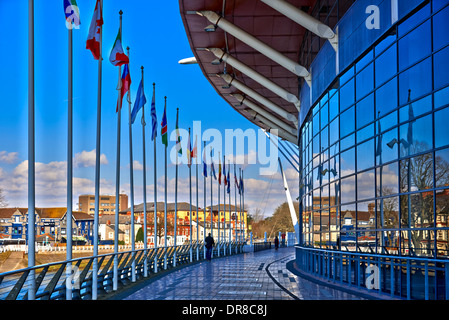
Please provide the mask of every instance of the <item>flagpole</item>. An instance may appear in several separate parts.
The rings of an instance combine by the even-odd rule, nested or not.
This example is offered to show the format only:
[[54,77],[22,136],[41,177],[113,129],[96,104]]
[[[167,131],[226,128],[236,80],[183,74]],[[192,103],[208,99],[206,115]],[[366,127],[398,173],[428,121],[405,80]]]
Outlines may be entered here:
[[[121,128],[121,111],[122,107],[121,90],[122,85],[121,80],[121,64],[119,67],[119,84],[117,89],[118,91],[118,107],[117,114],[118,112],[117,123],[117,142],[116,165],[116,187],[115,220],[114,247],[114,255],[113,278],[113,289],[115,292],[118,288],[118,248],[119,218],[119,207],[120,191],[119,187],[120,183],[120,150]],[[122,17],[123,11],[121,10],[119,11],[120,19],[120,35],[122,32]]]
[[[230,180],[228,178],[229,189],[229,193],[228,191],[229,197],[229,220],[230,224],[229,237],[230,244],[229,245],[229,250],[230,256],[232,253],[232,226],[233,228],[232,222],[231,203]],[[230,160],[228,160],[228,175],[229,177],[230,178]]]
[[[196,150],[196,221],[197,227],[196,225],[197,231],[196,233],[197,239],[196,241],[197,245],[196,249],[197,253],[197,260],[199,260],[199,245],[198,247],[199,241],[199,204],[198,185],[198,150]],[[197,136],[195,136],[195,146],[197,146]]]
[[[147,206],[146,191],[146,159],[145,126],[146,126],[144,112],[144,104],[142,104],[142,116],[141,120],[142,128],[142,139],[143,161],[143,199],[144,225],[143,229],[144,239],[144,277],[148,277],[148,266],[147,255],[148,249],[147,242],[147,209],[146,204]],[[142,88],[142,92],[144,92],[144,68],[145,67],[141,66]]]
[[[29,50],[28,55],[28,267],[31,268],[35,266],[35,85],[34,80],[35,76],[34,67],[34,0],[28,0],[28,12],[29,16],[28,27],[28,46]],[[28,300],[35,300],[36,287],[35,278],[35,270],[31,269],[28,276]]]
[[[224,216],[223,233],[223,239],[225,243],[226,241],[226,183],[224,183],[223,193],[224,205]],[[223,155],[223,172],[224,180],[222,181],[226,181],[226,177],[225,162],[225,155]],[[224,244],[223,250],[223,254],[226,255],[226,245]]]
[[[174,224],[174,250],[173,265],[175,268],[176,264],[176,260],[177,242],[177,202],[178,182],[178,150],[176,150],[176,154],[175,173],[175,203]],[[178,122],[179,108],[177,108],[176,123],[176,130],[178,130]],[[176,144],[180,143],[177,139]],[[178,148],[181,148],[180,144]]]
[[[242,193],[241,186],[239,183],[239,194],[240,208],[239,227],[240,225],[239,238],[241,244],[243,241],[243,235],[242,218]],[[241,168],[239,168],[239,179],[241,176],[241,172],[242,172]],[[239,180],[240,182],[242,181],[240,180]]]
[[[68,29],[68,129],[67,152],[67,203],[66,226],[66,260],[68,261],[72,260],[72,229],[73,193],[72,189],[73,185],[73,48],[73,32],[70,22],[70,26]],[[70,261],[66,266],[66,300],[72,300],[72,285],[71,281],[72,265]]]
[[244,197],[244,188],[242,187],[243,183],[243,178],[244,170],[242,170],[241,173],[241,178],[242,176],[241,183],[241,188],[242,202],[243,220],[243,235],[245,240],[245,233],[247,221],[247,218],[245,218],[245,214]]
[[[94,258],[93,262],[92,281],[92,299],[96,301],[98,294],[98,260],[99,230],[99,204],[100,168],[100,153],[101,131],[101,102],[102,80],[102,59],[103,61],[102,52],[102,28],[100,28],[100,54],[98,62],[98,77],[97,110],[97,118],[96,141],[96,153],[95,176],[95,201],[94,224],[94,235],[93,254]],[[100,10],[103,10],[103,0],[100,0]]]
[[190,262],[193,262],[192,241],[192,236],[193,238],[192,231],[192,190],[191,167],[192,163],[191,158],[192,160],[191,139],[190,132],[191,130],[189,126],[189,142],[188,140],[189,145],[187,146],[188,150],[187,156],[188,154],[189,174],[189,207],[190,211],[189,222],[189,228],[190,242],[189,240],[190,247],[189,251],[190,257]]
[[220,222],[221,224],[220,217],[220,206],[221,208],[220,201],[220,191],[221,173],[221,167],[220,152],[218,154],[220,155],[218,156],[219,162],[219,171],[218,190],[218,216],[217,220],[218,226],[218,236],[217,241],[218,239],[218,244],[217,255],[220,256]]
[[[211,172],[210,176],[211,184],[211,188],[210,193],[211,191],[211,195],[210,204],[211,202],[210,211],[210,218],[211,226],[210,224],[211,230],[211,234],[213,238],[213,174],[215,174],[216,173],[212,171],[213,167],[212,154],[212,146],[211,148],[211,154],[210,152],[211,160]],[[211,252],[213,253],[213,249]]]
[[[204,190],[203,192],[204,196],[204,207],[203,212],[204,230],[203,235],[204,253],[204,258],[206,258],[206,249],[205,245],[206,231],[206,177],[205,173],[207,173],[207,166],[206,166],[206,170],[204,173],[203,171]],[[204,151],[203,162],[204,162],[203,166],[206,165],[205,159],[206,146],[206,142],[204,140]]]
[[[157,224],[157,168],[156,170],[157,162],[157,156],[156,152],[157,148],[156,143],[156,136],[155,132],[156,128],[152,128],[153,130],[154,136],[152,135],[153,140],[154,154],[154,249],[156,253],[154,260],[154,272],[156,273],[158,272],[157,265],[158,260],[157,251],[158,245]],[[155,83],[153,83],[153,96],[155,102]],[[156,126],[156,122],[151,125]],[[152,122],[154,122],[153,119]]]
[[[238,224],[237,206],[237,188],[236,183],[234,183],[235,199],[235,205],[234,209],[235,217],[235,234],[236,247],[235,249],[237,254],[238,252],[238,248],[237,244],[238,238],[238,229],[237,222]],[[234,175],[236,181],[236,165],[234,162]]]
[[[167,145],[165,145],[165,172],[164,176],[165,182],[165,194],[164,213],[164,243],[165,247],[164,262],[164,269],[167,269]],[[165,107],[164,112],[166,112],[166,104],[167,98],[165,95]]]

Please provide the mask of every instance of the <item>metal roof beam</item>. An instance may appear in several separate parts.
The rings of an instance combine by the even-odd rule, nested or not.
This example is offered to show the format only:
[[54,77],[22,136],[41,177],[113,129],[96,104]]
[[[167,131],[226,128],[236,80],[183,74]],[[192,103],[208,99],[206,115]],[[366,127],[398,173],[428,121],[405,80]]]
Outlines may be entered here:
[[324,24],[320,21],[309,15],[303,11],[289,3],[283,0],[261,0],[261,1],[292,20],[305,28],[320,37],[329,40],[330,43],[337,52],[338,48],[338,36],[334,33],[330,27]]
[[296,127],[298,126],[298,121],[297,117],[284,109],[275,104],[255,91],[227,74],[219,74],[218,76],[222,78],[228,85],[233,86],[244,93],[260,103],[274,112],[286,120],[294,122]]
[[300,102],[298,98],[293,94],[287,91],[275,83],[240,61],[222,50],[218,48],[210,48],[207,50],[211,52],[221,61],[225,61],[226,63],[239,70],[255,81],[257,82],[288,102],[293,103],[300,112]]
[[296,75],[304,78],[310,87],[311,85],[311,73],[304,67],[295,62],[276,50],[261,41],[245,31],[231,23],[213,11],[197,11],[197,14],[206,18],[214,25],[219,27],[228,33],[232,35],[277,63]]
[[238,100],[240,103],[245,105],[251,109],[255,112],[271,122],[272,123],[277,127],[284,130],[288,133],[295,137],[296,137],[297,133],[297,129],[294,128],[283,121],[275,117],[264,109],[251,101],[252,100],[245,99],[247,98],[240,94],[231,94],[234,98]]

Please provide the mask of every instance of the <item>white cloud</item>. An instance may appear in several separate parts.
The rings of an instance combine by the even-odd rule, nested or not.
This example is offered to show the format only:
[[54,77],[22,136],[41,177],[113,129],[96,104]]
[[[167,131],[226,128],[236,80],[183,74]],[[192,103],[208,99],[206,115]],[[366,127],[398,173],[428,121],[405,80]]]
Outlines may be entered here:
[[[77,153],[74,158],[74,166],[75,168],[86,167],[93,167],[95,166],[96,156],[96,151],[95,149],[91,151],[82,151],[81,153]],[[100,164],[108,164],[108,160],[104,154],[101,154],[100,159]]]
[[16,152],[9,152],[9,153],[5,151],[0,151],[0,162],[2,162],[9,163],[9,164],[13,163],[17,160],[18,156],[18,153]]

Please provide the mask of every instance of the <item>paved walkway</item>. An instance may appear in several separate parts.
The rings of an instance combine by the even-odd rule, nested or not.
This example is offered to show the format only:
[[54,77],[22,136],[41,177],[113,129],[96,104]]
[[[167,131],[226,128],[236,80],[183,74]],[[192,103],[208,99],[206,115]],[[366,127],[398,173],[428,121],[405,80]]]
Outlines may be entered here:
[[126,296],[123,300],[361,300],[361,298],[351,294],[314,283],[293,274],[287,269],[286,264],[294,259],[295,255],[294,247],[280,248],[277,252],[273,249],[253,253],[249,253],[214,259],[210,262],[205,261],[176,270],[152,281],[146,286]]

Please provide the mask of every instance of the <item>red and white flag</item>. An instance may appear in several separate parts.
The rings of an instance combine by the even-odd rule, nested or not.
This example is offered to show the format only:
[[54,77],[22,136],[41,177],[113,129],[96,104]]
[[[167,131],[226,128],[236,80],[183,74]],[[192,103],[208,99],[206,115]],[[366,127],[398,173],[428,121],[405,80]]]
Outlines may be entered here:
[[101,5],[101,1],[97,0],[95,8],[89,31],[88,38],[86,44],[86,49],[90,49],[96,61],[100,59],[100,38],[101,28],[103,24],[102,10]]

